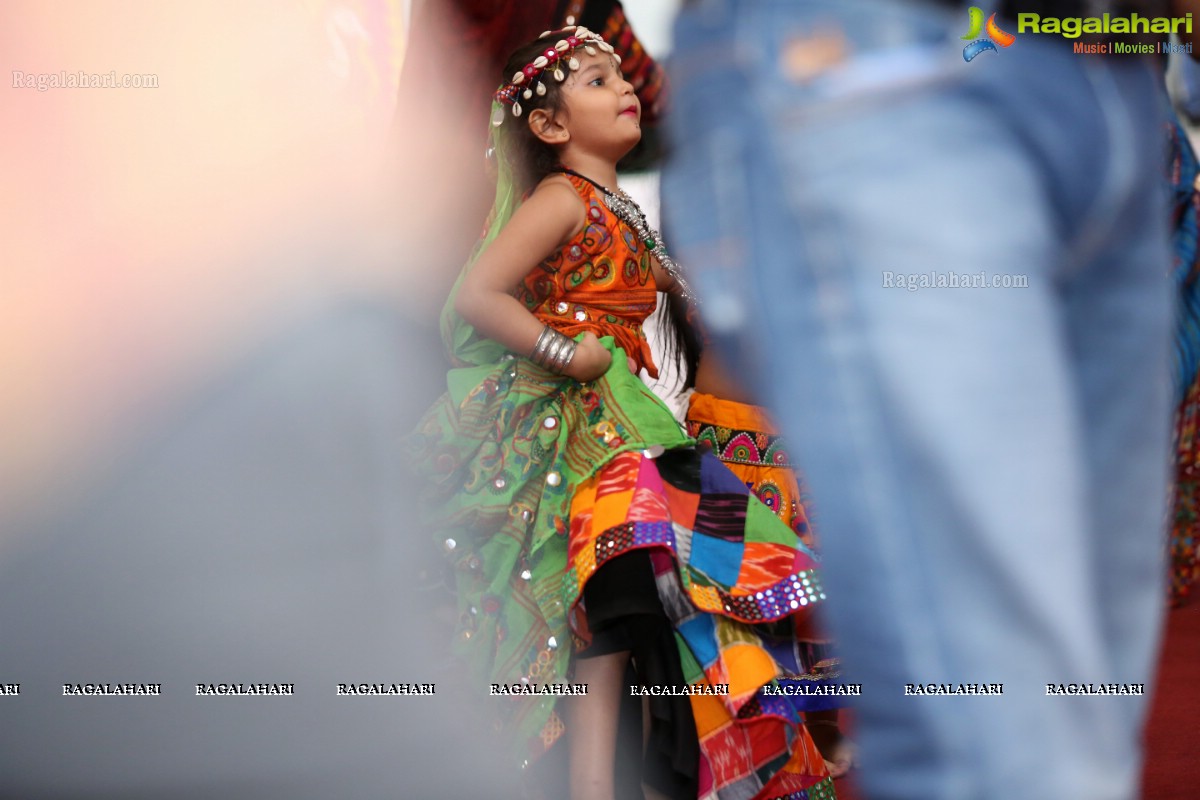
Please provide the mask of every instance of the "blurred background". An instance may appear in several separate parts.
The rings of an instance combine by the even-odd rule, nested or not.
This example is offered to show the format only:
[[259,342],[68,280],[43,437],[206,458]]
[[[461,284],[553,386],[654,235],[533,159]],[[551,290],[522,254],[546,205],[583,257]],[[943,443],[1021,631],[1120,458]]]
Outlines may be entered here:
[[[411,549],[422,537],[407,525],[406,472],[397,459],[400,438],[439,388],[443,366],[421,297],[432,253],[406,248],[407,230],[437,226],[421,209],[451,209],[460,174],[446,153],[410,153],[406,120],[397,116],[397,88],[413,9],[403,2],[253,2],[200,4],[123,2],[59,5],[13,2],[0,9],[0,57],[5,74],[36,75],[45,92],[14,77],[0,96],[0,379],[0,681],[22,687],[0,707],[0,797],[373,797],[510,796],[512,783],[472,725],[474,697],[448,682],[434,698],[336,698],[337,682],[443,682]],[[201,682],[295,683],[295,698],[197,698],[193,686]],[[162,697],[64,698],[62,683],[162,683]],[[153,88],[48,88],[68,74],[152,76]],[[439,97],[433,90],[405,102],[404,116],[444,135],[458,123],[434,113]]]
[[[445,362],[436,328],[437,312],[481,221],[463,213],[483,171],[483,127],[469,129],[473,61],[470,41],[425,62],[406,85],[400,75],[413,40],[453,40],[460,26],[433,1],[338,0],[160,3],[131,0],[54,4],[13,0],[0,13],[0,415],[0,684],[20,684],[20,695],[0,697],[0,798],[516,797],[515,776],[475,721],[480,698],[455,683],[441,653],[451,625],[432,613],[438,566],[411,518],[399,442],[444,387]],[[196,698],[195,683],[295,683],[295,697]],[[334,694],[343,683],[438,683],[435,697],[347,698]],[[673,2],[642,2],[628,10],[650,47],[666,46]],[[160,697],[62,697],[62,683],[162,683]],[[90,87],[129,75],[145,88]]]
[[[0,684],[21,683],[20,696],[0,696],[0,798],[516,797],[515,782],[476,721],[478,699],[455,685],[440,652],[449,627],[433,614],[430,545],[412,523],[399,442],[445,385],[436,314],[487,210],[479,196],[487,109],[473,107],[473,41],[429,53],[415,38],[456,42],[458,21],[443,17],[438,0],[217,0],[202,4],[114,0],[64,4],[7,0],[0,13],[0,432]],[[630,0],[625,11],[651,56],[666,57],[676,0]],[[153,88],[26,88],[23,77],[80,75],[153,76]],[[435,698],[337,698],[339,682],[439,683]],[[197,698],[193,686],[213,682],[294,683],[293,698]],[[162,683],[162,697],[63,698],[62,683]],[[626,186],[656,222],[658,178],[652,170],[627,176]]]

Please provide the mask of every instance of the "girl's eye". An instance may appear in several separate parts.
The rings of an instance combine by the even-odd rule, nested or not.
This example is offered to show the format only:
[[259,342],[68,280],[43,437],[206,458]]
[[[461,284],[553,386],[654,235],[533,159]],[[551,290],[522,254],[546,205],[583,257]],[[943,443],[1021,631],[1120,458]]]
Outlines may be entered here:
[[590,81],[590,85],[603,85],[603,78],[598,77]]

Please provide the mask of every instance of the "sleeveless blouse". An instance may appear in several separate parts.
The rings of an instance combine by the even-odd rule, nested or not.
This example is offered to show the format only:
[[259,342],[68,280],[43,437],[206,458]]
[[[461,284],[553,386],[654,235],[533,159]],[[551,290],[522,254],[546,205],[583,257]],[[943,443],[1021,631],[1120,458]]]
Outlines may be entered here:
[[542,262],[523,279],[513,294],[542,322],[571,337],[590,330],[598,337],[612,336],[619,347],[653,378],[659,376],[643,328],[644,322],[657,306],[657,290],[651,269],[651,253],[634,231],[605,205],[595,186],[573,175],[566,175],[585,204],[585,225],[581,231],[556,252]]

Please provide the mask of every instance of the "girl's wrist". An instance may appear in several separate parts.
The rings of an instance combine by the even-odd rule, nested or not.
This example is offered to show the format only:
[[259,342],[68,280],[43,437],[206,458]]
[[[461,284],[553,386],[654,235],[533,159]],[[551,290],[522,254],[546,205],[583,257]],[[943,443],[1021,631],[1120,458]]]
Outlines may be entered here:
[[546,325],[543,329],[529,356],[532,361],[542,367],[558,374],[565,374],[568,367],[573,361],[578,345],[576,341]]

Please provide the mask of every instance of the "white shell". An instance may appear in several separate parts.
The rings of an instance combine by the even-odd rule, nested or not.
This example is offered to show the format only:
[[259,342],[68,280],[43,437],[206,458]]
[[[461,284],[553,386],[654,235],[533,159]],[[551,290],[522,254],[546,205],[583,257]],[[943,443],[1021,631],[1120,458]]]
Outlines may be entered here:
[[602,50],[608,53],[612,53],[614,49],[611,45],[606,42],[601,41],[598,45]]
[[495,127],[499,126],[504,122],[505,115],[502,107],[498,107],[493,110],[491,118],[491,124]]
[[585,52],[589,55],[593,56],[597,54],[596,49],[590,44],[585,47]]
[[555,49],[560,52],[566,51],[569,47],[569,43],[565,40],[561,40],[555,43]]
[[532,63],[535,68],[542,69],[549,63],[545,56],[537,56]]
[[553,32],[549,30],[546,31],[543,31],[538,37],[539,39],[544,38],[548,36]]
[[519,71],[512,77],[511,83],[515,85],[519,85],[524,82],[525,78],[523,71]]
[[574,71],[579,69],[580,63],[577,58],[572,56],[568,61],[568,65],[570,69]]
[[553,74],[556,79],[561,82],[561,81],[565,80],[565,75],[561,69],[561,68],[556,67]]
[[536,87],[536,93],[540,96],[544,96],[547,92],[544,82],[539,82]]
[[573,24],[574,22],[573,18],[568,17],[568,22],[569,24],[562,29],[565,32],[569,32],[577,30],[577,26]]
[[514,102],[513,107],[513,115],[516,117],[520,117],[522,113],[522,109],[519,102]]
[[620,55],[614,52],[612,55],[613,59],[615,60],[618,65],[620,65],[622,60]]
[[572,25],[572,27],[575,23],[575,17],[572,15],[568,15],[565,21],[568,25]]
[[526,88],[521,95],[527,100],[532,97],[532,89]]

